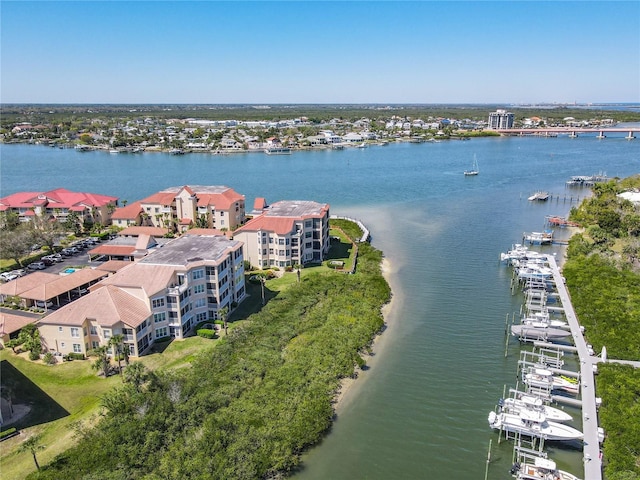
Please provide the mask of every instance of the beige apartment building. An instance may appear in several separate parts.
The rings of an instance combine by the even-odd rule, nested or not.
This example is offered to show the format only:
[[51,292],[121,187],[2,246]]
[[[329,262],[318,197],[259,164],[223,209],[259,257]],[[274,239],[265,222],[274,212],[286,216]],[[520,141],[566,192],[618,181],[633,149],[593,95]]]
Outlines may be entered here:
[[168,228],[182,232],[193,226],[204,228],[214,228],[220,230],[233,230],[245,222],[245,197],[227,186],[206,186],[197,185],[191,186],[172,187],[156,193],[140,201],[142,224]]
[[93,348],[107,344],[113,335],[122,334],[132,356],[139,356],[148,351],[155,341],[171,338],[180,339],[190,334],[198,323],[219,319],[219,311],[226,307],[230,313],[246,296],[241,242],[221,236],[189,235],[173,240],[142,259],[123,268],[92,287],[90,293],[46,316],[37,323],[45,349],[66,354],[72,352],[85,354]]
[[234,232],[234,239],[239,240],[243,243],[244,257],[251,265],[263,268],[272,267],[284,267],[319,262],[325,259],[330,247],[329,232],[329,205],[310,201],[281,201],[265,207],[261,213]]

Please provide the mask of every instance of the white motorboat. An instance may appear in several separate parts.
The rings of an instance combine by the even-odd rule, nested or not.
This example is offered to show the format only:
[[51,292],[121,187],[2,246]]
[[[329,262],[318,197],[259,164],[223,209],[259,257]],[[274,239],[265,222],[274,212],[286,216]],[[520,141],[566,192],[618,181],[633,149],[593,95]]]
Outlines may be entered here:
[[277,147],[273,146],[275,147],[268,147],[264,149],[264,152],[268,155],[290,155],[291,153],[291,149],[287,147]]
[[500,399],[499,404],[501,410],[510,413],[516,414],[523,410],[530,410],[543,413],[548,420],[559,422],[567,422],[573,420],[573,417],[564,411],[544,404],[542,398],[522,393],[513,398]]
[[542,191],[537,191],[527,199],[530,201],[544,201],[548,200],[549,196],[548,192]]
[[519,267],[517,275],[519,279],[524,280],[529,280],[550,279],[553,275],[553,271],[548,267],[527,262],[524,266]]
[[511,470],[514,477],[518,480],[580,480],[579,478],[572,474],[562,470],[558,470],[554,461],[540,457],[536,457],[533,463],[515,463]]
[[583,438],[583,433],[570,426],[547,420],[543,413],[529,410],[523,410],[516,414],[508,413],[503,411],[499,413],[493,411],[489,412],[488,421],[491,428],[530,437],[537,437],[552,441],[563,441],[574,440]]
[[531,245],[541,245],[552,244],[553,240],[553,230],[547,230],[543,232],[533,232],[524,235],[524,239]]
[[549,324],[533,320],[529,320],[529,323],[511,326],[511,331],[512,335],[518,337],[519,341],[528,342],[555,340],[565,338],[570,336],[572,332],[563,329],[550,327]]
[[548,312],[542,311],[531,312],[528,316],[522,318],[521,324],[534,326],[538,324],[546,325],[553,328],[568,328],[568,323],[564,321],[559,319],[555,319],[551,318]]
[[549,370],[541,368],[533,368],[530,372],[523,375],[523,382],[530,387],[546,389],[553,389],[562,390],[573,394],[577,394],[579,389],[579,384],[577,379],[571,378],[564,376],[559,376],[555,375]]
[[516,244],[512,246],[512,249],[505,253],[501,253],[500,257],[502,261],[506,261],[511,263],[515,260],[525,260],[546,259],[546,255],[539,252],[529,250],[528,247],[522,244]]

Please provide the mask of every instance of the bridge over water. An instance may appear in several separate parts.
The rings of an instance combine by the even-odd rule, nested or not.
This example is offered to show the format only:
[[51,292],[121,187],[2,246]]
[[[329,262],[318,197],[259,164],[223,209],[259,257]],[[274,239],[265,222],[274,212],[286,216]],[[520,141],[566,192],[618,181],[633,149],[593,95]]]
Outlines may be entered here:
[[625,138],[631,140],[636,138],[636,135],[640,134],[640,128],[634,127],[618,127],[596,128],[560,127],[547,127],[543,128],[515,128],[494,130],[502,135],[537,136],[546,136],[548,137],[562,135],[567,135],[574,138],[584,134],[595,135],[601,139],[606,138],[607,133],[627,133]]

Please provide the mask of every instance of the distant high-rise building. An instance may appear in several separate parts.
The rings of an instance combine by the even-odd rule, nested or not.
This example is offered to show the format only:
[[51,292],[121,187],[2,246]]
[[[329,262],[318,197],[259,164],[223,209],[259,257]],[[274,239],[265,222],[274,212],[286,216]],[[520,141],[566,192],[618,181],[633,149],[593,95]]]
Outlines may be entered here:
[[489,118],[488,124],[488,128],[494,130],[513,128],[514,120],[514,114],[507,111],[503,109],[497,109],[497,111],[490,113]]

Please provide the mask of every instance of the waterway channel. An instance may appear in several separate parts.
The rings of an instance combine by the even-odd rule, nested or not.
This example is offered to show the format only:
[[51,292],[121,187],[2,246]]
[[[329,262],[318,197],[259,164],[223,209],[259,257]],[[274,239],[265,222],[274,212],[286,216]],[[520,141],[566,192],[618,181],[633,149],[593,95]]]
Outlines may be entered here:
[[[321,444],[304,455],[302,469],[295,477],[303,480],[330,479],[449,478],[459,480],[483,478],[490,438],[494,443],[488,478],[507,479],[512,450],[506,443],[496,447],[497,435],[489,430],[486,417],[502,394],[504,385],[515,386],[519,344],[513,340],[505,359],[504,316],[518,310],[523,298],[509,294],[510,270],[499,263],[499,253],[522,239],[523,232],[543,229],[545,215],[565,215],[588,191],[564,187],[569,176],[604,172],[611,177],[640,173],[640,140],[626,141],[623,135],[600,140],[593,137],[566,138],[491,138],[419,144],[406,143],[338,151],[299,152],[288,156],[269,156],[259,153],[222,156],[201,154],[178,156],[156,153],[110,155],[106,153],[23,145],[0,145],[1,197],[17,191],[43,191],[58,187],[114,195],[132,202],[169,186],[189,184],[227,185],[245,195],[249,211],[255,197],[266,197],[267,201],[307,199],[330,203],[332,213],[360,218],[371,230],[373,245],[384,251],[395,296],[385,332],[377,341],[374,356],[368,359],[369,368],[355,382],[340,405],[333,429]],[[552,452],[560,467],[581,475],[581,449],[555,447]],[[527,197],[537,190],[546,190],[555,196],[547,202],[528,202]],[[470,167],[475,154],[481,174],[466,178],[462,172]],[[558,239],[566,238],[567,232],[559,232]],[[559,252],[561,247],[544,247]]]

